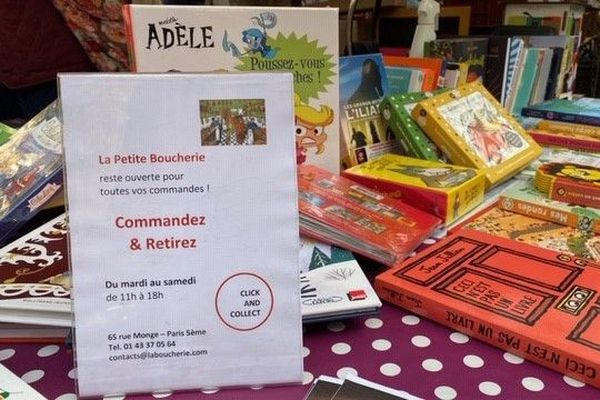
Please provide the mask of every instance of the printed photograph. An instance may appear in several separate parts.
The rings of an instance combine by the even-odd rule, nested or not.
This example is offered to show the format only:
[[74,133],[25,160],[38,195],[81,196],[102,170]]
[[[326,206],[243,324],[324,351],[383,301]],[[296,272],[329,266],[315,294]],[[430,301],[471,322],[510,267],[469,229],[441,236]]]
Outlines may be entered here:
[[265,99],[223,99],[221,100],[200,100],[201,142],[203,146],[261,145],[267,145],[267,136],[265,106]]

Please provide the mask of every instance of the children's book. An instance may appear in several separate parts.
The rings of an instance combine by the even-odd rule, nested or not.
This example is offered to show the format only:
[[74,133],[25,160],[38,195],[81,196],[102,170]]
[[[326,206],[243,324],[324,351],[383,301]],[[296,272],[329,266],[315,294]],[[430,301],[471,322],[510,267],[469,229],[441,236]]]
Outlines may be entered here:
[[551,162],[540,165],[537,170],[533,180],[535,187],[546,195],[551,199],[576,205],[600,209],[600,168],[579,163],[571,163]]
[[58,102],[55,101],[28,122],[12,135],[9,141],[0,147],[0,246],[7,244],[16,230],[38,213],[42,206],[52,198],[62,187],[62,126],[59,115]]
[[388,154],[379,158],[349,169],[343,172],[344,176],[370,188],[394,198],[400,199],[406,203],[441,218],[446,225],[452,222],[474,208],[482,202],[485,189],[485,175],[479,170],[396,155]]
[[486,173],[486,187],[489,188],[512,177],[540,155],[542,150],[518,123],[493,97],[479,82],[474,82],[419,102],[411,113],[413,117],[431,140],[445,153],[452,163],[463,166],[481,169]]
[[430,57],[441,58],[448,62],[466,62],[468,65],[468,72],[466,80],[467,83],[477,80],[483,82],[486,63],[486,58],[488,51],[488,38],[463,37],[465,38],[449,38],[437,39],[426,44],[426,56]]
[[300,277],[302,312],[303,323],[307,323],[348,318],[376,313],[381,306],[381,302],[352,253],[344,249],[305,237],[301,237],[300,256],[301,273]]
[[405,258],[440,225],[440,219],[403,202],[381,194],[351,180],[335,175],[315,166],[303,165],[298,168],[300,231],[305,235],[363,255],[383,264],[390,266]]
[[442,59],[430,58],[420,58],[410,57],[392,56],[384,55],[384,61],[386,66],[399,67],[405,67],[418,68],[422,70],[424,74],[424,79],[422,87],[422,91],[434,91],[439,87],[443,87],[443,78],[445,71],[444,61]]
[[503,81],[502,97],[500,103],[507,108],[513,98],[517,80],[522,70],[520,67],[521,61],[523,58],[523,54],[525,50],[525,43],[523,39],[518,37],[514,37],[510,41],[507,52],[505,79]]
[[426,135],[412,117],[411,112],[418,102],[424,99],[431,97],[436,93],[441,93],[441,91],[434,92],[419,92],[403,94],[393,94],[385,98],[381,103],[380,108],[382,119],[386,132],[391,131],[400,145],[401,153],[411,157],[419,158],[427,160],[440,161],[445,160],[443,153],[437,147]]
[[340,57],[340,90],[341,130],[345,145],[341,147],[347,150],[342,156],[343,169],[356,165],[383,154],[395,151],[399,147],[393,135],[387,135],[382,122],[379,111],[379,106],[384,96],[388,94],[388,84],[381,54],[364,55]]
[[595,153],[600,153],[600,138],[595,138],[585,135],[574,133],[566,133],[550,132],[539,130],[529,130],[528,133],[538,144],[545,146],[549,146],[568,149],[576,151]]
[[7,400],[47,400],[47,398],[43,396],[37,391],[7,368],[0,364],[0,399]]
[[538,167],[545,163],[553,162],[570,163],[577,163],[596,167],[600,169],[600,154],[596,153],[578,151],[565,148],[555,147],[544,147],[542,153],[538,159],[534,161],[515,178],[530,180],[534,177]]
[[584,232],[575,228],[502,209],[497,207],[485,211],[466,224],[468,228],[473,229],[520,242],[556,251],[599,262],[600,258],[600,238],[592,232]]
[[488,52],[486,58],[486,63],[484,75],[485,86],[496,99],[502,104],[503,93],[506,82],[511,37],[501,36],[490,36],[488,39]]
[[0,322],[28,324],[63,327],[70,327],[72,323],[70,291],[71,283],[68,263],[67,244],[67,227],[64,213],[17,240],[0,249]]
[[600,209],[585,207],[560,201],[550,199],[547,195],[535,189],[532,181],[521,180],[516,182],[500,196],[499,205],[503,209],[530,216],[536,218],[576,228],[585,232],[591,231],[600,234]]
[[600,269],[598,265],[577,257],[464,228],[396,267],[376,276],[375,289],[382,299],[487,343],[591,385],[600,387],[600,320]]
[[267,7],[175,6],[126,5],[123,10],[132,68],[135,72],[164,72],[171,71],[194,72],[230,71],[247,72],[290,72],[294,73],[296,127],[295,132],[288,132],[296,138],[297,162],[315,164],[337,173],[340,168],[339,152],[340,126],[338,64],[338,10],[334,8],[284,7]]
[[386,66],[385,71],[387,75],[389,88],[389,92],[393,94],[397,94],[415,92],[420,92],[423,87],[425,72],[424,74],[423,69],[417,68]]
[[567,134],[574,134],[588,136],[595,139],[600,139],[600,127],[589,125],[556,121],[548,120],[540,120],[537,125],[537,129],[548,132],[552,133]]
[[535,84],[535,80],[539,70],[540,62],[540,49],[532,48],[527,48],[524,50],[523,61],[519,77],[516,83],[516,89],[509,109],[514,116],[520,116],[522,108],[528,105]]
[[567,99],[555,99],[533,105],[523,108],[522,115],[532,117],[550,120],[574,123],[588,125],[600,126],[600,99],[583,97],[578,99],[571,100]]

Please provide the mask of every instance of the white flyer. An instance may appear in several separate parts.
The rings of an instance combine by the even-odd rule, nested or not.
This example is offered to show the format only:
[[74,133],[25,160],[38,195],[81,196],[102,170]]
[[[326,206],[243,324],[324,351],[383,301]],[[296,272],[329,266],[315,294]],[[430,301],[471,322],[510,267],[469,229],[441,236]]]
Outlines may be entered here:
[[64,125],[64,142],[71,264],[76,334],[75,341],[80,397],[168,390],[296,383],[302,381],[302,342],[298,261],[299,239],[294,131],[293,78],[290,73],[262,73],[254,74],[63,74],[58,77]]

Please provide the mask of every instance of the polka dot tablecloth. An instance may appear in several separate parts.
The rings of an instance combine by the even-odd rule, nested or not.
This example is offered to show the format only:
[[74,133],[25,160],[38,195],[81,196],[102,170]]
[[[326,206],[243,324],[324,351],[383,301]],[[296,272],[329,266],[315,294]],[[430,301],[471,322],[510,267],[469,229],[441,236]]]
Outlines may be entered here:
[[[182,393],[161,392],[148,395],[119,397],[112,398],[133,400],[167,398],[175,400],[208,399],[223,400],[288,400],[303,399],[312,380],[322,374],[341,377],[352,373],[376,382],[406,391],[426,399],[520,399],[557,399],[600,400],[600,391],[589,386],[495,348],[386,304],[377,316],[310,326],[305,329],[303,353],[305,363],[303,385],[272,388],[255,388],[243,390],[210,390]],[[73,367],[72,352],[63,345],[16,344],[0,346],[0,361],[6,366],[48,398],[56,400],[74,400],[76,371]]]

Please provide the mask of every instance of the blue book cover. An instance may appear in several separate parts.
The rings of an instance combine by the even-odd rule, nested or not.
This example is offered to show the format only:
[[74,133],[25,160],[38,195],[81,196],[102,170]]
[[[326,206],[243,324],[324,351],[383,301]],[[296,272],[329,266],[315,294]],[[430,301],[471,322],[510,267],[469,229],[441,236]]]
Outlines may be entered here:
[[388,134],[385,130],[380,117],[379,106],[383,98],[388,92],[388,82],[384,66],[382,55],[378,53],[364,55],[341,57],[339,66],[340,86],[341,129],[344,139],[342,143],[342,165],[343,169],[359,164],[377,156],[393,151],[397,146],[393,133]]
[[561,99],[554,99],[526,107],[522,111],[522,115],[526,116],[551,120],[576,123],[580,124],[600,126],[600,99],[584,97],[575,100]]
[[528,103],[534,88],[536,77],[539,69],[540,53],[540,49],[532,48],[525,49],[525,59],[523,65],[523,70],[518,83],[517,81],[517,90],[515,93],[515,99],[510,110],[514,116],[521,115],[521,111]]

